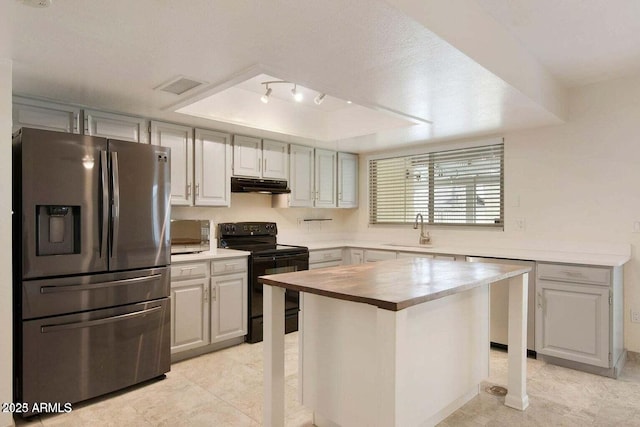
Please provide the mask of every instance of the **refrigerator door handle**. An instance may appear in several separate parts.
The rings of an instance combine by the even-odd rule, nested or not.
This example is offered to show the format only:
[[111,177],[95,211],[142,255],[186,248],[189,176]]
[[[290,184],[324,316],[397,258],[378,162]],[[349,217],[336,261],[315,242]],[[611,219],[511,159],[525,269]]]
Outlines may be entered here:
[[137,317],[146,316],[162,309],[162,306],[156,306],[156,307],[134,312],[101,319],[63,324],[47,325],[41,326],[41,333],[58,332],[56,331],[92,327],[117,322]]
[[113,193],[112,208],[111,216],[112,214],[111,247],[111,258],[117,257],[117,251],[119,228],[119,215],[120,201],[119,180],[118,157],[118,152],[111,152],[111,165],[112,189]]
[[63,292],[70,292],[89,291],[111,287],[143,283],[156,280],[163,276],[159,274],[155,274],[148,276],[131,278],[105,282],[79,285],[49,286],[40,286],[40,294],[47,294]]
[[101,165],[101,174],[102,196],[102,215],[101,222],[102,226],[100,238],[100,259],[107,254],[108,231],[109,219],[109,179],[108,172],[107,151],[100,151]]

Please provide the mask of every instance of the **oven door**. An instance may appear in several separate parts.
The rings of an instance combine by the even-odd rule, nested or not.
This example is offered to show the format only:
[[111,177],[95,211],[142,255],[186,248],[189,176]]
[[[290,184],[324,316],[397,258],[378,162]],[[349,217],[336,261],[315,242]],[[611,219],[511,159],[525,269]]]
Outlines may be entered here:
[[[298,271],[308,270],[308,253],[301,254],[287,254],[253,255],[251,258],[251,269],[249,300],[249,323],[257,327],[262,324],[263,308],[263,285],[259,283],[257,279],[259,276]],[[292,330],[297,330],[297,313],[299,309],[299,292],[287,290],[285,294],[285,315],[294,318],[291,323],[295,323],[296,328]],[[258,335],[262,337],[262,330]]]

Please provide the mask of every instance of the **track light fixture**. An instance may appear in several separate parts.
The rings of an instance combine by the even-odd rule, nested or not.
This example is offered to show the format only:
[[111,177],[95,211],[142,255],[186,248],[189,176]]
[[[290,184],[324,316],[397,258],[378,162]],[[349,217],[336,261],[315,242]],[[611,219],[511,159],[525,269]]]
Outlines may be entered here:
[[268,103],[272,90],[268,85],[279,84],[288,84],[293,85],[291,92],[293,97],[295,101],[300,102],[303,100],[304,95],[297,90],[297,84],[287,81],[279,80],[274,81],[267,81],[260,83],[266,87],[266,91],[264,95],[260,98],[263,103]]
[[262,102],[266,104],[267,103],[269,102],[269,96],[271,95],[272,89],[270,88],[269,87],[267,83],[266,87],[266,91],[264,95],[260,98]]
[[317,105],[319,105],[323,102],[326,95],[325,93],[319,93],[314,99],[314,103]]

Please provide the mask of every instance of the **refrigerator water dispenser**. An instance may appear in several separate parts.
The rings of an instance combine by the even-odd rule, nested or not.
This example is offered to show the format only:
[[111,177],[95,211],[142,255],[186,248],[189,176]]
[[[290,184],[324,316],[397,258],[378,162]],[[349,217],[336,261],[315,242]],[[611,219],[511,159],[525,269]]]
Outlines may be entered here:
[[80,238],[79,233],[80,227],[80,206],[39,205],[36,207],[37,227],[37,256],[53,255],[76,254],[80,253]]

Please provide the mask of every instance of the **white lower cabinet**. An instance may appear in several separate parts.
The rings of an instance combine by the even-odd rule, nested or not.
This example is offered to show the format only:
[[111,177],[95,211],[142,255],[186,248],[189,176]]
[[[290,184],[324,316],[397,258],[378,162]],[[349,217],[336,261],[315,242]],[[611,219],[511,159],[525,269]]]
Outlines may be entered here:
[[228,339],[241,336],[246,335],[247,331],[247,272],[211,276],[211,342],[216,343]]
[[620,368],[618,364],[623,363],[622,324],[622,275],[620,267],[583,266],[545,263],[537,263],[536,299],[536,352],[543,357],[545,356],[606,369],[601,372],[594,372],[616,377]]
[[171,353],[175,353],[200,347],[209,343],[209,287],[208,262],[188,263],[171,265]]
[[171,303],[172,307],[171,326],[171,355],[189,350],[201,349],[200,353],[211,350],[207,346],[246,335],[247,329],[247,257],[241,257],[199,262],[174,263],[171,267]]
[[351,249],[348,249],[349,259],[349,264],[360,264],[364,263],[364,249],[353,248],[349,248]]
[[342,256],[343,248],[334,248],[332,249],[310,250],[309,255],[309,270],[320,268],[329,267],[333,267],[343,265],[343,254]]

